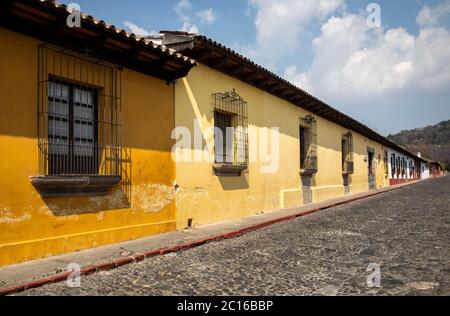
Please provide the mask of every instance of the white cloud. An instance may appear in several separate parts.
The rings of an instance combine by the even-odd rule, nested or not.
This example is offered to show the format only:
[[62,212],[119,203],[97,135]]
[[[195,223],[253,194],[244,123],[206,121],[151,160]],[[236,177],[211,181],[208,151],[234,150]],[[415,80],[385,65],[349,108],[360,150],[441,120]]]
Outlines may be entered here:
[[433,7],[425,5],[420,12],[416,20],[417,24],[421,26],[435,26],[439,24],[442,18],[450,13],[450,0],[447,0]]
[[307,73],[303,73],[299,72],[296,65],[291,65],[286,68],[284,73],[284,77],[288,80],[304,90],[310,92],[310,93],[314,93],[314,89],[309,77]]
[[199,33],[199,29],[198,28],[192,21],[191,15],[192,11],[192,6],[189,0],[179,0],[177,4],[174,9],[174,10],[177,14],[178,15],[181,22],[182,22],[181,31],[183,31],[191,33]]
[[250,18],[252,16],[252,12],[253,10],[251,5],[249,3],[247,7],[244,11],[245,12],[243,12],[246,17]]
[[286,55],[292,54],[292,52],[298,50],[307,24],[312,21],[322,21],[332,13],[339,9],[345,8],[345,0],[250,0],[251,6],[256,9],[256,16],[255,25],[257,33],[256,43],[247,47],[246,54],[270,68],[274,68],[278,61],[282,60]]
[[213,8],[208,8],[210,9],[207,9],[197,12],[197,16],[199,17],[201,22],[205,24],[210,25],[214,23],[217,19],[217,15]]
[[185,12],[191,11],[192,10],[192,6],[189,0],[179,0],[179,1],[175,7],[175,12],[181,16],[185,14]]
[[333,17],[327,20],[322,26],[320,35],[312,41],[313,47],[314,59],[310,68],[305,72],[298,72],[295,66],[288,67],[285,71],[286,78],[299,86],[328,99],[335,99],[354,100],[362,97],[387,96],[400,93],[406,94],[410,93],[435,91],[450,86],[450,33],[445,28],[430,26],[423,27],[417,36],[410,35],[404,28],[396,28],[388,30],[369,28],[364,15],[346,13],[339,17]]
[[139,26],[129,21],[125,21],[124,24],[124,25],[128,30],[136,35],[141,36],[146,36],[158,34],[154,31],[148,31],[142,27]]
[[184,22],[181,28],[181,32],[182,31],[189,33],[193,33],[197,34],[199,33],[199,29],[198,28],[195,24],[191,24],[190,22]]

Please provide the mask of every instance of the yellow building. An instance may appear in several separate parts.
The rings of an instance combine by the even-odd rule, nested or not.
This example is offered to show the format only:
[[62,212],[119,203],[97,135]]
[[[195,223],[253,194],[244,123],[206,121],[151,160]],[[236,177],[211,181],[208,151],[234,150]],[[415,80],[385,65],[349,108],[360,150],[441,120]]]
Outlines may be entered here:
[[0,153],[0,266],[220,221],[322,201],[347,194],[367,191],[389,185],[387,152],[389,148],[408,156],[412,155],[372,130],[220,44],[201,36],[177,32],[164,32],[161,37],[139,38],[86,15],[81,15],[49,0],[12,0],[1,4],[0,23]]
[[[300,206],[306,203],[318,202],[345,195],[388,186],[387,146],[405,151],[362,124],[343,114],[256,64],[216,42],[203,36],[181,32],[162,31],[162,43],[197,61],[198,65],[184,78],[176,82],[175,126],[187,126],[193,136],[201,129],[204,145],[211,142],[213,146],[190,146],[185,142],[177,152],[177,184],[180,190],[177,196],[178,229],[247,216],[263,212]],[[273,127],[278,128],[274,136],[279,138],[279,150],[277,169],[265,173],[268,162],[260,152],[267,152],[260,139],[267,137],[266,143],[271,143],[270,137],[265,136]],[[235,127],[234,131],[228,143],[236,152],[227,163],[217,163],[217,159],[224,151],[211,136],[211,130],[215,128],[224,132],[226,127]],[[214,156],[213,161],[207,159],[202,162],[196,158],[207,155]]]
[[172,139],[171,132],[174,127],[174,86],[170,82],[186,75],[193,65],[191,60],[144,40],[140,40],[90,17],[83,16],[81,27],[71,29],[64,24],[69,13],[64,6],[56,5],[51,1],[8,1],[11,6],[2,5],[0,35],[0,149],[2,156],[0,163],[0,266],[175,230],[176,226],[176,207],[174,197],[175,165],[171,158]]

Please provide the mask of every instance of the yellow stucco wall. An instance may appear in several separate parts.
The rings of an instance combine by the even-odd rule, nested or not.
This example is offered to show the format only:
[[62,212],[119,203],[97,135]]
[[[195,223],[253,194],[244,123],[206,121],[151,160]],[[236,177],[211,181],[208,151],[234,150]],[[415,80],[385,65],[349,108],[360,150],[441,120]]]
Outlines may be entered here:
[[125,69],[122,74],[122,133],[124,153],[131,158],[128,163],[127,182],[113,189],[111,195],[99,197],[42,198],[31,184],[28,177],[38,175],[37,116],[38,41],[0,28],[0,114],[0,150],[2,157],[0,161],[0,266],[43,257],[175,230],[176,226],[176,210],[173,187],[175,176],[175,165],[171,158],[170,151],[173,144],[170,134],[174,126],[174,88],[163,81]]
[[[261,173],[261,162],[250,162],[248,172],[239,177],[218,177],[213,174],[211,162],[177,162],[177,184],[181,187],[177,197],[177,224],[179,229],[185,228],[190,218],[194,225],[199,225],[252,215],[257,213],[302,205],[303,199],[302,186],[299,173],[299,118],[311,113],[292,104],[203,65],[199,65],[189,73],[187,77],[176,83],[175,118],[176,126],[187,126],[194,136],[194,118],[200,119],[202,131],[213,127],[213,107],[211,103],[211,94],[236,90],[248,103],[248,113],[249,129],[264,130],[273,127],[279,127],[280,145],[279,171],[268,175]],[[319,172],[314,176],[313,201],[317,202],[344,195],[341,162],[341,136],[349,130],[315,115],[317,122],[318,159]],[[355,172],[351,177],[351,193],[368,191],[368,163],[364,161],[367,156],[367,147],[374,148],[377,161],[377,186],[387,186],[384,175],[383,160],[383,146],[353,132]],[[255,135],[249,134],[249,155],[254,155],[257,150]],[[185,149],[182,153],[194,157],[195,153]]]
[[[38,175],[37,117],[38,41],[0,28],[0,151],[2,155],[0,162],[0,266],[165,232],[186,227],[188,219],[192,218],[194,226],[243,217],[261,212],[302,205],[303,200],[299,169],[299,119],[309,113],[298,107],[230,77],[201,65],[193,69],[188,77],[177,81],[175,89],[160,80],[125,69],[122,74],[122,133],[124,154],[131,159],[124,167],[127,171],[123,184],[116,187],[110,195],[101,197],[42,198],[31,184],[28,177]],[[274,127],[280,127],[280,160],[278,173],[261,174],[261,162],[250,162],[249,170],[240,177],[218,177],[213,174],[211,163],[173,163],[170,151],[175,141],[169,138],[174,126],[185,126],[194,131],[194,118],[200,119],[203,130],[214,125],[210,94],[229,91],[234,88],[249,103],[249,127],[259,131]],[[349,130],[316,116],[317,122],[319,170],[314,179],[313,199],[317,202],[343,195],[341,168],[341,136]],[[376,150],[378,186],[385,186],[382,146],[354,132],[355,168],[351,189],[354,193],[368,190],[366,154],[368,146]],[[256,154],[256,135],[249,133],[250,156]],[[180,186],[177,194],[174,190],[175,182]]]

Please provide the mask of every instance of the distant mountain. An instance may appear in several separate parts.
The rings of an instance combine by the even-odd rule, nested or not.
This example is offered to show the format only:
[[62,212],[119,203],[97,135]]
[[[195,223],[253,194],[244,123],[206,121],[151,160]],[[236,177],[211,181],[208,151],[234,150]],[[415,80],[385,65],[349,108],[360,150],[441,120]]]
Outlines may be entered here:
[[388,138],[398,144],[406,148],[413,153],[421,152],[423,157],[437,161],[443,162],[449,171],[450,169],[450,119],[433,126],[428,126],[423,128],[419,128],[411,130],[405,130],[395,135],[389,135]]

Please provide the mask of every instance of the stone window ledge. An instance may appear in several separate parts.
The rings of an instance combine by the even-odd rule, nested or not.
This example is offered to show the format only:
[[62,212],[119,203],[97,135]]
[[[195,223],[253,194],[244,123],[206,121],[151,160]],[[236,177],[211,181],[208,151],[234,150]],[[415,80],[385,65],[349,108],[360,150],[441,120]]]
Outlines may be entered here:
[[243,172],[249,168],[245,165],[240,165],[240,166],[225,164],[215,164],[214,163],[213,168],[215,175],[220,176],[241,176],[242,172]]
[[41,176],[31,177],[30,180],[33,185],[43,197],[79,196],[86,196],[107,195],[110,189],[121,182],[121,176],[82,176]]
[[305,176],[311,176],[317,173],[318,171],[319,170],[311,169],[301,169],[300,171],[300,175]]

